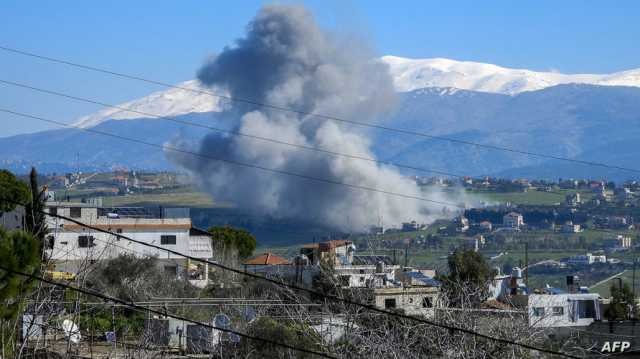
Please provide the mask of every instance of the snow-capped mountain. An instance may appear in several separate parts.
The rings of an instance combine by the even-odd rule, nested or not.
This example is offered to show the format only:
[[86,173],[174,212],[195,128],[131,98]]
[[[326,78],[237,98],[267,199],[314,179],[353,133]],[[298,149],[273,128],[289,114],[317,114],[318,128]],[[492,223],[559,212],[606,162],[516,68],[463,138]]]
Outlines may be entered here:
[[[437,88],[444,95],[450,94],[458,89],[512,95],[527,91],[534,91],[561,84],[573,83],[618,86],[629,86],[640,87],[640,69],[600,75],[590,74],[582,74],[570,75],[552,72],[538,72],[521,69],[511,69],[489,64],[453,60],[440,58],[428,59],[411,59],[393,56],[385,56],[380,59],[389,66],[396,90],[401,93],[424,88]],[[191,113],[218,112],[222,110],[220,99],[205,92],[221,93],[221,90],[213,90],[202,87],[196,79],[178,84],[176,88],[171,88],[153,93],[148,96],[119,105],[132,110],[162,116],[174,117]],[[73,124],[83,128],[95,126],[107,120],[120,120],[144,117],[137,113],[108,108],[80,118]],[[199,91],[188,91],[183,88],[191,89]]]
[[[107,120],[117,120],[136,119],[147,116],[140,115],[140,112],[161,116],[173,117],[191,113],[220,112],[222,108],[222,104],[219,98],[210,95],[205,92],[219,93],[216,91],[202,87],[197,80],[191,80],[179,84],[174,88],[166,90],[155,92],[145,97],[131,101],[118,105],[118,107],[129,109],[139,113],[111,108],[107,108],[92,114],[79,118],[73,125],[78,127],[85,128],[93,127]],[[196,91],[184,90],[191,89]]]
[[[635,145],[640,134],[640,69],[605,75],[582,74],[574,75],[503,68],[496,65],[440,59],[415,60],[389,56],[380,59],[388,64],[399,95],[397,110],[381,121],[387,126],[493,145],[629,167],[640,157],[640,149]],[[612,172],[601,168],[581,166],[496,151],[490,151],[434,140],[379,132],[371,135],[372,149],[378,157],[396,162],[467,175],[482,175],[487,174],[559,177],[586,177],[629,178],[630,173]],[[207,89],[200,86],[198,81],[192,80],[120,105],[140,113],[114,109],[106,109],[76,120],[75,125],[84,128],[93,127],[122,136],[143,135],[145,141],[163,144],[179,135],[186,139],[198,139],[210,133],[201,127],[183,125],[177,122],[160,121],[153,116],[176,117],[184,121],[208,124],[215,120],[217,126],[229,125],[223,111],[229,105],[228,101],[212,96],[208,92],[225,95],[220,89]],[[74,129],[57,130],[0,138],[0,167],[9,167],[18,171],[28,170],[31,164],[56,172],[66,171],[77,166],[77,153],[83,153],[86,167],[104,169],[119,166],[140,169],[165,169],[171,166],[161,151],[150,151],[148,146],[128,143]]]
[[556,72],[537,72],[529,70],[505,68],[491,64],[463,61],[457,61],[443,58],[423,59],[411,59],[393,56],[384,56],[381,60],[389,65],[396,89],[400,92],[404,92],[427,87],[450,87],[460,89],[513,95],[521,92],[538,90],[556,85],[573,83],[614,86],[631,86],[640,87],[640,69],[636,69],[609,74],[564,74]]

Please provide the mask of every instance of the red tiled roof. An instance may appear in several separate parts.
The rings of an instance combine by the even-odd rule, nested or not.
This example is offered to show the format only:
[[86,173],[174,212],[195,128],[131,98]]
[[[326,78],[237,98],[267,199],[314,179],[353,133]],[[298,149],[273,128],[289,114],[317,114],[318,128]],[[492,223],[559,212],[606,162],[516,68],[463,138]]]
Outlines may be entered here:
[[289,265],[290,263],[289,261],[283,258],[273,254],[269,253],[266,253],[250,259],[242,263],[245,265]]

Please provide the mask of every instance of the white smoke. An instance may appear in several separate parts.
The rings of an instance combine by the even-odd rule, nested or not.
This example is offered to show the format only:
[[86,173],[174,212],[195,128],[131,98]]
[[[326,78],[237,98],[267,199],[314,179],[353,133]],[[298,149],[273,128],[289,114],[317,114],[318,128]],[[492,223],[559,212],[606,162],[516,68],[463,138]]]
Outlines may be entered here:
[[[265,6],[248,26],[246,35],[203,66],[197,77],[203,84],[225,89],[231,96],[309,113],[325,114],[365,122],[373,120],[392,108],[395,94],[387,66],[377,61],[365,47],[321,30],[311,15],[301,6]],[[274,217],[304,219],[342,230],[360,230],[379,223],[394,224],[409,220],[428,221],[432,213],[440,213],[442,206],[429,207],[427,202],[268,172],[217,161],[172,153],[171,159],[193,173],[202,187],[220,201],[230,201],[251,212]],[[204,155],[314,177],[418,197],[424,196],[414,181],[400,175],[395,169],[372,162],[355,160],[244,137],[211,134],[204,139],[197,150]],[[306,146],[373,158],[367,137],[337,122],[307,115],[235,102],[229,114],[236,117],[235,131]]]

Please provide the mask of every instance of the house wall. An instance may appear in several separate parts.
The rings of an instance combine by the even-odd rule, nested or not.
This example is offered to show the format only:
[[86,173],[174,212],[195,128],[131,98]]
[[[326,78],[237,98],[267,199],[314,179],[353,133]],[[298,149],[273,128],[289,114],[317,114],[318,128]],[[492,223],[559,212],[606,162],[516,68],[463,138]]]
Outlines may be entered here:
[[[393,309],[386,306],[387,300],[395,300],[395,308],[403,310],[408,315],[423,315],[427,317],[433,317],[436,304],[437,305],[439,289],[436,287],[406,287],[404,288],[379,288],[373,290],[373,298],[375,306],[379,308],[388,310]],[[426,297],[431,306],[424,306],[423,304]]]
[[[367,286],[367,281],[375,280],[378,277],[382,277],[382,275],[376,275],[376,265],[353,265],[346,267],[339,267],[335,268],[336,275],[340,277],[349,277],[348,286],[354,288]],[[395,280],[395,270],[399,268],[398,266],[386,266],[383,275],[387,281]]]
[[[558,294],[554,295],[546,294],[531,294],[528,298],[529,325],[536,327],[566,327],[587,326],[594,322],[599,311],[598,294]],[[582,305],[594,304],[594,317],[584,317],[581,315],[574,316],[576,308],[575,302],[583,302]],[[562,308],[562,314],[554,314],[553,307]],[[544,314],[536,313],[537,308],[544,308]]]

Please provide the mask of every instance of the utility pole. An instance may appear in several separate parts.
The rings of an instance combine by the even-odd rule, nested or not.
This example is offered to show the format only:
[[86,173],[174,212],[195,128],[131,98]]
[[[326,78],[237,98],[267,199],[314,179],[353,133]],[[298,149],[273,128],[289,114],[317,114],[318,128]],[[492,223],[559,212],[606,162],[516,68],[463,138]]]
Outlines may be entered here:
[[88,309],[91,311],[91,318],[90,337],[89,349],[90,351],[90,357],[93,358],[93,349],[94,335],[95,329],[94,322],[95,312],[93,309],[93,308]]
[[636,287],[635,282],[636,284],[636,268],[637,266],[638,258],[634,258],[633,264],[632,277],[632,294],[634,302],[632,303],[633,313],[633,320],[637,320],[636,298]]
[[528,288],[529,283],[528,280],[528,267],[529,263],[528,258],[528,238],[525,244],[525,284]]
[[636,291],[635,287],[636,277],[636,268],[638,260],[638,258],[634,258],[633,264],[632,275],[632,292],[635,299],[636,295]]
[[405,248],[404,268],[405,267],[409,266],[408,265],[408,244]]
[[112,321],[113,339],[113,345],[114,353],[117,357],[117,342],[116,331],[115,312],[115,302],[112,302]]

